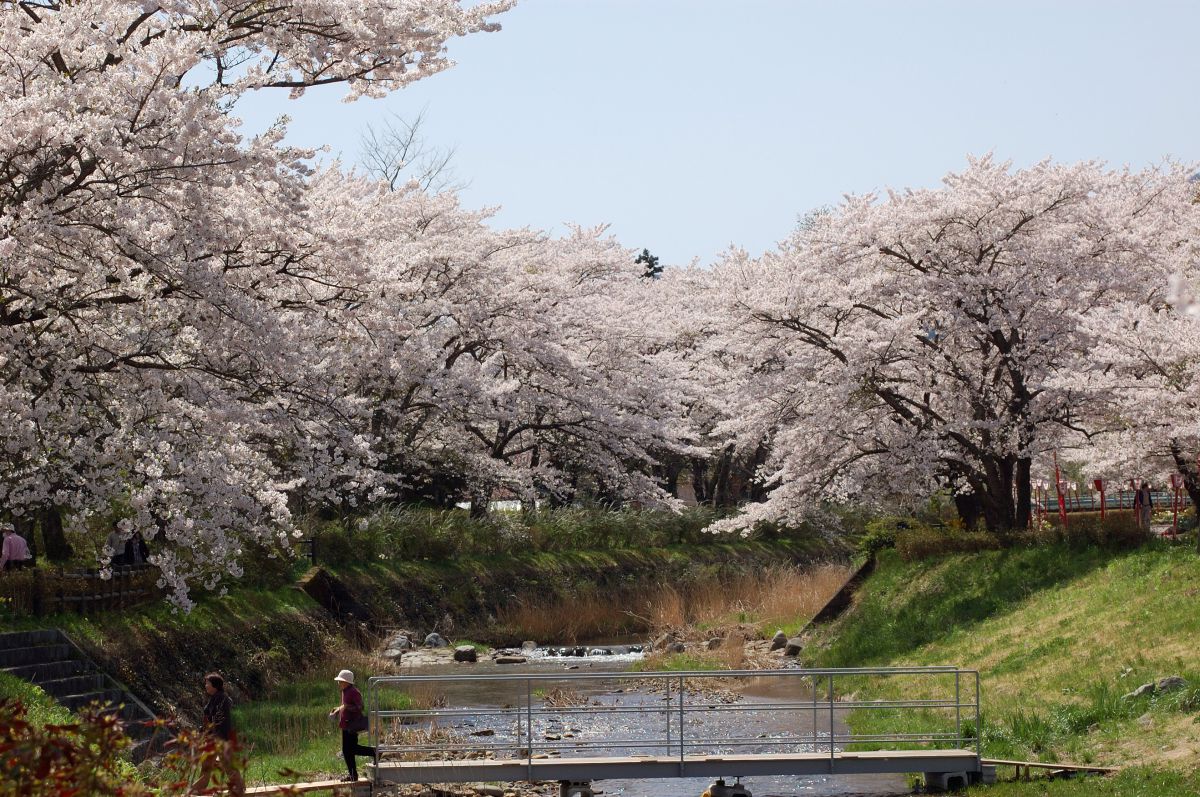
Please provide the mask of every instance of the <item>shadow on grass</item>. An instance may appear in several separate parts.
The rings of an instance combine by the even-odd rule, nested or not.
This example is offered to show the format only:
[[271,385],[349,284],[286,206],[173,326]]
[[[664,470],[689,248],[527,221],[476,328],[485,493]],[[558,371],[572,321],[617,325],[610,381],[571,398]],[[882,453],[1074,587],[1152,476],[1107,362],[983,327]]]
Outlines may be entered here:
[[831,640],[828,647],[816,654],[816,663],[823,666],[865,666],[889,662],[1003,612],[1037,592],[1074,580],[1134,552],[1094,548],[1077,548],[1059,544],[957,555],[935,560],[904,562],[892,551],[882,551],[877,572],[862,585],[853,608],[819,635]]

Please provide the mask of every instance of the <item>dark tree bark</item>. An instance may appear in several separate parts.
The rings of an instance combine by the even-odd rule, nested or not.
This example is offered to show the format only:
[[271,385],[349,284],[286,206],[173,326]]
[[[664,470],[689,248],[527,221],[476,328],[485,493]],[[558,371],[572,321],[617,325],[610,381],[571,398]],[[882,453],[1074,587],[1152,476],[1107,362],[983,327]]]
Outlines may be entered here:
[[40,518],[43,540],[46,550],[46,555],[49,560],[56,562],[66,562],[73,556],[73,551],[66,539],[63,528],[60,510],[56,507],[50,507],[42,511]]
[[[1185,453],[1182,442],[1176,438],[1172,438],[1169,445],[1173,460],[1177,469],[1184,476],[1184,487],[1200,517],[1200,471],[1197,466],[1196,460],[1190,457]],[[1198,527],[1197,536],[1197,550],[1200,551],[1200,527]]]
[[956,509],[965,528],[969,530],[975,529],[982,516],[982,508],[978,497],[976,493],[962,494],[955,493],[954,500]]

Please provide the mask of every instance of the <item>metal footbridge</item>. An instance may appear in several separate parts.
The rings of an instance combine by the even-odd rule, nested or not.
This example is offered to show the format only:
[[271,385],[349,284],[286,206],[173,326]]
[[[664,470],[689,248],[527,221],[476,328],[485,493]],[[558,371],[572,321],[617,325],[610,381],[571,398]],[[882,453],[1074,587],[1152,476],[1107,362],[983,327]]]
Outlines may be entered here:
[[[817,776],[890,773],[923,773],[929,786],[952,788],[979,780],[983,771],[979,742],[980,689],[978,672],[950,667],[803,669],[704,672],[411,675],[370,678],[367,699],[377,759],[368,771],[375,784],[472,782],[560,781],[562,797],[590,797],[592,780],[690,777]],[[855,693],[881,680],[892,681],[888,694],[912,696],[884,700],[860,700]],[[719,781],[708,789],[712,797],[748,797],[748,790]],[[855,734],[846,723],[852,711],[872,732]]]

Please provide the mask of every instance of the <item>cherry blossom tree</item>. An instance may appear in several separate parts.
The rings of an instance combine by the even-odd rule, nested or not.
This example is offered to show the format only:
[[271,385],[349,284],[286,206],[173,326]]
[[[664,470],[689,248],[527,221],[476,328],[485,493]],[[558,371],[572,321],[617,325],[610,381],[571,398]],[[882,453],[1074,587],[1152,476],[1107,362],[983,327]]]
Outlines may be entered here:
[[1177,171],[1110,171],[1095,163],[1064,165],[1045,162],[1023,170],[984,157],[946,178],[940,189],[851,197],[834,212],[816,218],[773,251],[755,260],[735,252],[717,268],[741,317],[731,336],[754,367],[741,406],[750,439],[774,429],[765,480],[774,487],[768,499],[725,526],[741,529],[763,519],[800,517],[819,498],[922,495],[949,486],[966,521],[982,520],[991,531],[1024,527],[1029,519],[1031,465],[1034,458],[1068,438],[1096,431],[1088,427],[1103,396],[1065,376],[1089,369],[1088,354],[1099,340],[1085,321],[1171,262],[1180,236],[1174,218],[1185,188]]
[[291,464],[307,462],[306,476],[329,472],[364,454],[363,440],[322,435],[311,445],[313,424],[342,413],[337,397],[300,390],[322,366],[296,345],[311,318],[338,311],[356,298],[365,276],[352,267],[356,240],[324,237],[309,205],[311,153],[283,146],[281,124],[256,137],[244,138],[230,109],[238,98],[257,90],[285,89],[298,98],[310,86],[344,83],[348,99],[382,94],[449,67],[444,44],[451,37],[496,28],[491,19],[512,4],[505,1],[463,7],[451,0],[426,0],[398,5],[321,0],[262,4],[244,2],[70,3],[53,0],[0,1],[0,119],[0,401],[8,411],[0,428],[0,501],[13,515],[46,514],[66,519],[67,534],[80,538],[92,517],[117,513],[127,536],[136,529],[156,538],[152,557],[183,606],[189,581],[216,582],[222,572],[238,573],[237,559],[245,543],[279,540],[290,526],[286,498],[295,477]]
[[657,501],[665,496],[647,475],[656,462],[649,452],[677,446],[677,434],[668,427],[672,414],[655,391],[670,392],[639,354],[632,314],[639,310],[640,268],[632,254],[598,229],[578,229],[560,239],[525,230],[497,231],[485,225],[487,214],[462,211],[452,193],[430,195],[414,184],[363,198],[366,216],[351,215],[370,240],[364,255],[374,288],[358,303],[337,347],[355,354],[345,369],[346,392],[361,397],[370,411],[361,431],[402,494],[421,495],[435,480],[470,494],[475,512],[483,512],[493,491],[501,488],[527,499],[562,497],[583,487],[615,498]]

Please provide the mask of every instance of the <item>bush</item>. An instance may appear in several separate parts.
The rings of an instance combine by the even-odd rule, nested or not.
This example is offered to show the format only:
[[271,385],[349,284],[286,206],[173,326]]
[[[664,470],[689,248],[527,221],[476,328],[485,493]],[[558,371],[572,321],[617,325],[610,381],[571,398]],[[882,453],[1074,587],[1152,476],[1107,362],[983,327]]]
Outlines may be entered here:
[[487,557],[520,553],[648,547],[723,541],[703,532],[719,515],[713,509],[694,507],[680,513],[658,510],[584,508],[541,509],[531,513],[495,511],[482,518],[472,518],[466,510],[449,510],[387,505],[358,520],[333,521],[314,527],[311,536],[316,540],[318,560],[336,565],[390,558],[442,560],[466,556]]
[[856,547],[859,552],[869,558],[874,556],[883,549],[895,547],[898,534],[911,528],[914,522],[912,519],[888,515],[872,519],[866,523],[864,533],[856,540]]
[[1110,510],[1102,520],[1100,512],[1074,512],[1068,514],[1066,528],[1062,526],[1060,518],[1056,515],[1047,518],[1049,522],[1032,534],[1036,541],[1050,543],[1062,542],[1075,547],[1097,545],[1102,547],[1129,548],[1137,547],[1149,539],[1149,532],[1137,527],[1132,510]]
[[958,553],[970,553],[988,550],[996,550],[1003,547],[1001,539],[995,535],[985,532],[964,531],[957,529],[933,527],[915,523],[911,528],[896,532],[895,547],[899,555],[907,562]]

